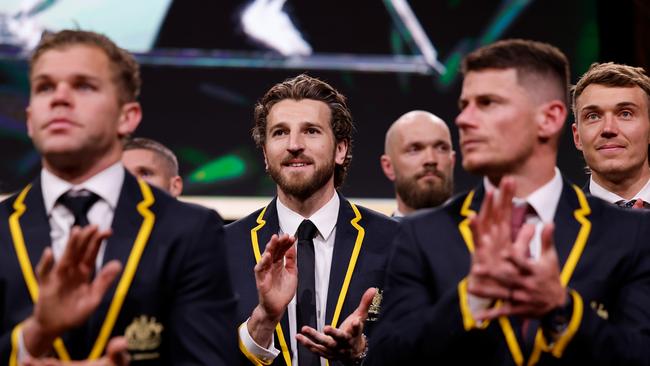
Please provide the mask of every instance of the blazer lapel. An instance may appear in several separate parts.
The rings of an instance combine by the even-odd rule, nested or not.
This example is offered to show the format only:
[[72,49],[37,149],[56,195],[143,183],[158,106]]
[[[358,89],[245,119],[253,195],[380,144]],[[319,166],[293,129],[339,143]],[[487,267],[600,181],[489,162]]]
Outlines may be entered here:
[[569,255],[575,244],[581,225],[576,219],[573,212],[580,207],[575,191],[571,184],[565,180],[563,183],[563,188],[557,208],[554,220],[555,224],[555,231],[554,236],[555,246],[558,256],[560,268],[563,268]]
[[[257,263],[267,244],[273,235],[279,233],[279,221],[277,211],[276,197],[265,207],[255,219],[250,229],[250,239],[251,249],[254,253],[255,261]],[[293,353],[290,344],[290,332],[289,321],[287,312],[286,311],[280,322],[280,332],[276,330],[276,334],[281,352],[280,356],[285,362],[289,366]],[[284,356],[286,351],[288,356]],[[288,357],[289,362],[286,362]]]
[[[350,202],[339,195],[340,199],[340,206],[336,226],[335,240],[332,259],[329,283],[326,310],[326,324],[332,324],[334,315],[345,278],[358,234],[358,230],[350,223],[356,216],[352,209]],[[337,319],[337,327],[343,319]]]
[[45,248],[51,245],[51,241],[49,220],[46,213],[43,198],[41,181],[38,177],[33,183],[31,188],[24,199],[25,211],[19,221],[22,231],[24,239],[24,243],[28,253],[33,270],[35,271]]

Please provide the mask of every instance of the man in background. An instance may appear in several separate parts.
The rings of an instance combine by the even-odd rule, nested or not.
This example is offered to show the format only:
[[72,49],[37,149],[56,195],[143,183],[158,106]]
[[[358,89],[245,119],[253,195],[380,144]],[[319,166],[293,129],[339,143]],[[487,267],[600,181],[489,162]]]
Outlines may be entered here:
[[581,151],[591,174],[587,189],[592,195],[624,207],[650,207],[650,168],[648,164],[648,146],[650,142],[650,79],[642,68],[612,63],[596,63],[581,77],[573,90],[573,109],[575,122],[572,126],[575,147]]
[[177,158],[171,150],[159,142],[147,138],[135,137],[127,140],[124,145],[124,150],[122,156],[122,161],[127,170],[132,174],[143,179],[149,183],[168,192],[172,197],[177,197],[181,195],[183,187],[183,181],[179,174],[179,166]]
[[383,171],[387,178],[393,182],[395,187],[397,207],[393,217],[400,217],[411,213],[419,209],[439,206],[453,195],[453,173],[455,161],[455,153],[452,147],[450,131],[445,122],[434,114],[424,111],[415,110],[404,114],[393,123],[386,133],[385,144],[385,151],[380,160]]

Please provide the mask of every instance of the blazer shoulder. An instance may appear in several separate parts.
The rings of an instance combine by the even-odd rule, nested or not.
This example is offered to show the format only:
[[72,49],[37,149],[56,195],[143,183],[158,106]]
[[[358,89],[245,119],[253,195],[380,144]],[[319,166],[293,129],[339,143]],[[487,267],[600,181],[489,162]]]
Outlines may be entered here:
[[226,232],[233,232],[243,230],[249,230],[257,224],[258,217],[264,208],[260,208],[252,213],[233,222],[226,225],[225,228]]

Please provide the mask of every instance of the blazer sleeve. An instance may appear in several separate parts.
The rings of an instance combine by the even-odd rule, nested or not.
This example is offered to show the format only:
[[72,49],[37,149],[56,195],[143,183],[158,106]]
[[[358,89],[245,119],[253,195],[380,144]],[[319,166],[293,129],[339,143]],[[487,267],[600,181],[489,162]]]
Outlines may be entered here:
[[[603,365],[650,365],[650,242],[650,224],[645,221],[639,223],[635,249],[630,257],[630,261],[624,265],[626,269],[625,274],[617,283],[621,286],[607,313],[592,308],[588,302],[580,297],[579,290],[575,292],[581,304],[581,309],[575,306],[572,316],[573,330],[570,324],[563,339],[556,341],[549,351],[554,357],[572,356],[576,359],[587,359],[596,360]],[[567,349],[557,348],[561,345]]]
[[396,239],[394,250],[389,260],[385,300],[377,326],[370,340],[369,353],[366,361],[370,365],[397,364],[419,364],[423,360],[436,360],[449,347],[465,338],[468,333],[482,332],[480,329],[473,329],[469,332],[465,330],[460,304],[459,287],[450,288],[439,294],[435,293],[432,272],[413,231],[413,225],[408,219],[401,223]]
[[222,221],[214,211],[210,211],[197,225],[185,244],[187,250],[183,252],[175,286],[170,319],[171,335],[171,365],[197,365],[214,366],[219,365],[228,366],[236,364],[238,351],[237,346],[236,305],[237,301],[233,289],[228,271]]

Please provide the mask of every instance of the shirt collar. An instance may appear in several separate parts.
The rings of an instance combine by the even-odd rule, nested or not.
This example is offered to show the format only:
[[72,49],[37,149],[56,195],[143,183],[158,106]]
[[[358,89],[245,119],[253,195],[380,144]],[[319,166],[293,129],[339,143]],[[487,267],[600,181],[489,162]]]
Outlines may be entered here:
[[[531,205],[539,217],[544,222],[552,222],[554,218],[558,203],[562,192],[563,182],[558,168],[556,166],[554,175],[552,179],[526,197],[524,198],[518,198],[516,197],[512,200],[516,203],[524,201]],[[484,185],[487,191],[498,189],[485,177],[484,180]]]
[[60,178],[45,168],[41,169],[41,178],[44,202],[46,211],[48,215],[50,214],[60,196],[70,190],[80,190],[84,189],[96,194],[102,199],[108,203],[110,207],[114,210],[117,204],[124,179],[125,174],[123,164],[119,161],[80,184],[74,185]]
[[[589,189],[591,194],[606,201],[611,203],[615,203],[622,200],[628,201],[615,193],[609,191],[594,181],[592,176],[590,178]],[[650,202],[650,179],[641,190],[637,194],[633,196],[633,199],[641,199],[646,202]]]
[[334,193],[332,198],[309,218],[305,218],[290,209],[286,206],[278,199],[276,201],[280,230],[284,233],[295,235],[299,225],[303,220],[308,219],[312,221],[316,227],[323,240],[327,241],[329,237],[332,233],[338,219],[340,200],[338,194]]

